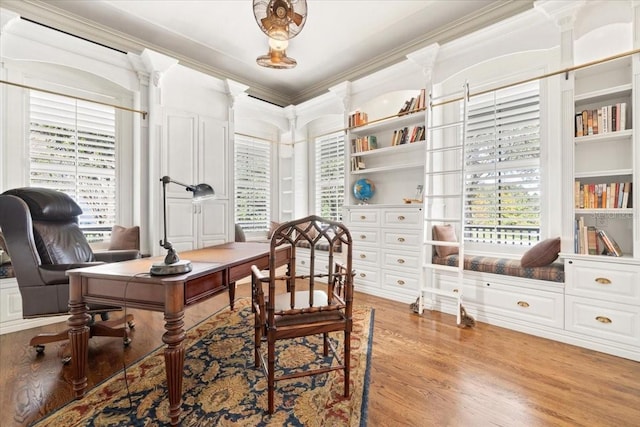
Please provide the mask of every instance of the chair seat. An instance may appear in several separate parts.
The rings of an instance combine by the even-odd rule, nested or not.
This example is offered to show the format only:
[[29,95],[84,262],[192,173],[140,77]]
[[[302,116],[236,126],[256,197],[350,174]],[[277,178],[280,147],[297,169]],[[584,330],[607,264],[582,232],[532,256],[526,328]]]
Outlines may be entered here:
[[[275,315],[275,321],[277,326],[288,326],[317,323],[332,322],[341,321],[345,320],[344,313],[340,310],[324,310],[322,311],[312,312],[293,315]],[[290,310],[290,293],[285,293],[276,295],[274,303],[276,312]],[[311,307],[309,303],[309,291],[295,291],[296,309],[307,309]],[[328,305],[328,299],[327,294],[323,291],[316,290],[313,293],[314,306],[319,307]]]

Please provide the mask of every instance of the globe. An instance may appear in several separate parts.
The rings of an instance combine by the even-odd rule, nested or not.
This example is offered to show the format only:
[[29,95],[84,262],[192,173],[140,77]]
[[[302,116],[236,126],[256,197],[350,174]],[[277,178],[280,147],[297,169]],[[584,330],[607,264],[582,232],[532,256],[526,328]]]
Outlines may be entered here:
[[363,178],[356,181],[353,186],[353,194],[356,199],[364,203],[365,203],[373,197],[375,193],[375,186],[373,182],[365,178]]

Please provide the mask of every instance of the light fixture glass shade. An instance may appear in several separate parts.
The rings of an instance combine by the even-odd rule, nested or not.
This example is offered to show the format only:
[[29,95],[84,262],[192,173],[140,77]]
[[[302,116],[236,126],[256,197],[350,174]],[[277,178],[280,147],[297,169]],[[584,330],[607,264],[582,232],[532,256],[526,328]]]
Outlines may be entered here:
[[306,23],[307,11],[307,4],[306,0],[253,0],[253,9],[255,18],[261,30],[268,36],[275,39],[286,40],[293,38],[300,32]]
[[285,51],[281,51],[270,49],[268,54],[260,56],[256,59],[258,65],[269,68],[278,69],[289,69],[294,68],[297,64],[296,60],[287,56]]
[[163,185],[163,215],[164,237],[160,242],[160,245],[167,250],[167,254],[163,262],[154,263],[151,267],[150,272],[151,275],[158,276],[186,273],[192,271],[192,265],[190,261],[186,260],[181,260],[172,245],[167,238],[167,211],[166,186],[170,183],[174,183],[183,187],[188,191],[193,192],[193,201],[198,202],[215,197],[215,193],[212,187],[207,184],[188,185],[176,181],[167,176],[165,176],[160,179]]
[[269,37],[269,47],[274,50],[285,51],[289,44],[288,40],[280,40],[273,38]]

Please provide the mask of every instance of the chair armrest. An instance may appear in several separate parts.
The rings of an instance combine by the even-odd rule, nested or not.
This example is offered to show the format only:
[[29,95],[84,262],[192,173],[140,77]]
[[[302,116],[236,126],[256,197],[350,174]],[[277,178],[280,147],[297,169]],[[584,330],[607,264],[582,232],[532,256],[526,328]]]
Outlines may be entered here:
[[256,266],[252,264],[251,269],[254,276],[257,280],[262,281],[266,280],[270,277],[267,275]]
[[128,249],[124,250],[106,250],[94,251],[94,255],[96,260],[108,263],[110,263],[131,260],[140,258],[141,254],[139,250],[133,249]]
[[58,264],[44,265],[37,267],[43,282],[47,285],[64,284],[69,282],[69,279],[66,275],[66,271],[69,270],[78,268],[89,267],[104,264],[101,262],[89,262],[85,263],[65,264]]

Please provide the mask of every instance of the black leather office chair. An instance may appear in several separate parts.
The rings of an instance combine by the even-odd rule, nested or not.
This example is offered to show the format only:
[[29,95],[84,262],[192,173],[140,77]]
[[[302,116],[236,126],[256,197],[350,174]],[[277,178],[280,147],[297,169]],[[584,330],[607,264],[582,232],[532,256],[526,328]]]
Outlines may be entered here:
[[[22,299],[23,318],[34,318],[67,314],[69,297],[69,280],[65,273],[68,269],[84,267],[103,263],[96,258],[78,224],[78,217],[83,211],[67,194],[46,188],[27,187],[9,190],[0,195],[0,224],[15,273]],[[130,343],[125,322],[133,328],[133,316],[127,314],[126,318],[108,321],[108,312],[121,309],[117,307],[95,305],[88,308],[91,315],[100,314],[103,321],[90,321],[91,336],[110,336],[123,338],[125,346]],[[41,334],[31,339],[30,343],[39,353],[43,353],[45,344],[68,339],[68,331],[55,334]],[[130,259],[139,257],[139,251],[121,251],[115,259]],[[113,254],[106,254],[107,259],[114,260]]]

